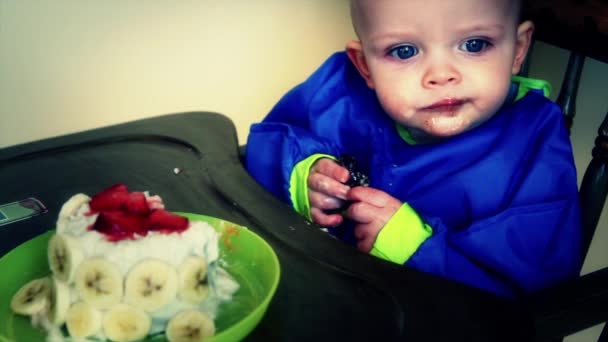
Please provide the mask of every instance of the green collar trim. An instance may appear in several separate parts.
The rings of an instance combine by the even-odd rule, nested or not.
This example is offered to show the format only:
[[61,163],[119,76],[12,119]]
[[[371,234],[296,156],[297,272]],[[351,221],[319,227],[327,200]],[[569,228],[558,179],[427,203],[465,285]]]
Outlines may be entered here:
[[[552,87],[550,83],[544,80],[525,77],[521,76],[513,75],[511,78],[512,83],[514,83],[517,87],[517,94],[513,100],[513,102],[517,101],[522,98],[532,90],[541,90],[544,96],[548,98],[552,90]],[[415,145],[420,144],[414,140],[407,128],[395,122],[395,126],[399,135],[404,141],[410,145]]]
[[403,126],[395,122],[395,125],[398,133],[402,139],[410,145],[416,145],[417,143],[412,137],[409,131]]
[[516,101],[522,98],[529,92],[532,90],[542,90],[544,97],[549,97],[552,90],[551,84],[545,80],[529,78],[527,77],[513,75],[511,78],[512,82],[517,84],[518,88],[517,95],[513,101]]

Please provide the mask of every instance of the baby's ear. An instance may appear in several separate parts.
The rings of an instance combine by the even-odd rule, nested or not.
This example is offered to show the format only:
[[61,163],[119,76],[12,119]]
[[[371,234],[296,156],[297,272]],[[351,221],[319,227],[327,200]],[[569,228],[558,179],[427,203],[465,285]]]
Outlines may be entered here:
[[534,24],[530,21],[525,21],[520,23],[517,28],[514,59],[512,67],[512,74],[518,74],[529,50],[532,40],[532,36],[534,29]]
[[374,89],[374,86],[370,71],[366,61],[361,42],[356,40],[351,40],[346,45],[346,52],[348,56],[351,61],[355,66],[361,75],[365,80],[369,88]]

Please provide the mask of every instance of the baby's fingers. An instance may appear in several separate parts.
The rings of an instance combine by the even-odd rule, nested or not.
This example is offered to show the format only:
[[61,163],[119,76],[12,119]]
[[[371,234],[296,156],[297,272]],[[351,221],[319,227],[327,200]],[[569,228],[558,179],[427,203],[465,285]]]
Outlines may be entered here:
[[329,210],[341,208],[344,203],[344,201],[337,198],[328,196],[319,192],[309,190],[309,198],[310,206],[318,208],[324,210]]
[[363,252],[368,253],[371,251],[375,242],[375,238],[369,237],[367,237],[363,239],[358,241],[357,244],[357,249],[358,249]]
[[348,219],[361,223],[370,223],[378,218],[378,208],[364,202],[355,202],[350,205],[347,209],[345,214]]
[[308,178],[307,184],[308,182],[309,191],[317,192],[325,195],[330,197],[334,197],[345,200],[348,192],[350,188],[337,180],[327,176],[321,173],[311,173]]
[[310,174],[319,173],[336,180],[341,183],[345,183],[349,179],[350,175],[347,169],[340,165],[336,162],[330,159],[326,158],[322,158],[315,163],[311,169]]
[[322,211],[321,209],[312,207],[310,211],[313,221],[322,226],[327,227],[331,227],[336,226],[342,223],[343,217],[339,214],[328,214]]
[[368,187],[354,187],[348,192],[347,196],[348,200],[364,202],[374,207],[379,208],[383,208],[390,212],[391,211],[396,211],[400,207],[402,203],[397,199],[388,194],[383,191],[374,188]]
[[374,229],[373,225],[367,224],[359,224],[355,227],[354,234],[357,241],[357,248],[362,251],[368,253],[370,252],[374,244],[377,237],[378,229]]

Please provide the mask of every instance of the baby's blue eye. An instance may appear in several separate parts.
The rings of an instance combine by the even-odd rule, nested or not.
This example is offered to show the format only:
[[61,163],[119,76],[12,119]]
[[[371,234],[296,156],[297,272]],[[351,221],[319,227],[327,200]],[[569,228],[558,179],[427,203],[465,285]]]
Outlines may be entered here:
[[405,60],[410,58],[418,54],[418,50],[415,46],[409,45],[401,45],[391,49],[388,53],[390,56],[398,59]]
[[474,38],[476,39],[470,39],[464,42],[460,47],[460,49],[470,53],[478,53],[488,48],[491,44],[491,43],[484,39],[478,38]]

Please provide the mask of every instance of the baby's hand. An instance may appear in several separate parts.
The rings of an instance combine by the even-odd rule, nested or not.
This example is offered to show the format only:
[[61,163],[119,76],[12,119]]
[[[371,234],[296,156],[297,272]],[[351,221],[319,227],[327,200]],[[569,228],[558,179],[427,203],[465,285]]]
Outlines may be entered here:
[[379,232],[402,205],[401,201],[395,198],[383,191],[369,187],[360,187],[353,187],[347,194],[347,199],[353,201],[346,211],[346,217],[354,221],[355,225],[354,234],[358,241],[358,249],[367,253],[371,250]]
[[350,188],[343,183],[347,182],[349,178],[349,171],[331,159],[323,158],[316,161],[310,170],[307,182],[308,186],[311,218],[317,223],[322,226],[335,226],[341,224],[343,220],[342,214],[334,213],[328,213],[324,211],[328,210],[337,209],[341,207],[346,199],[346,195]]

